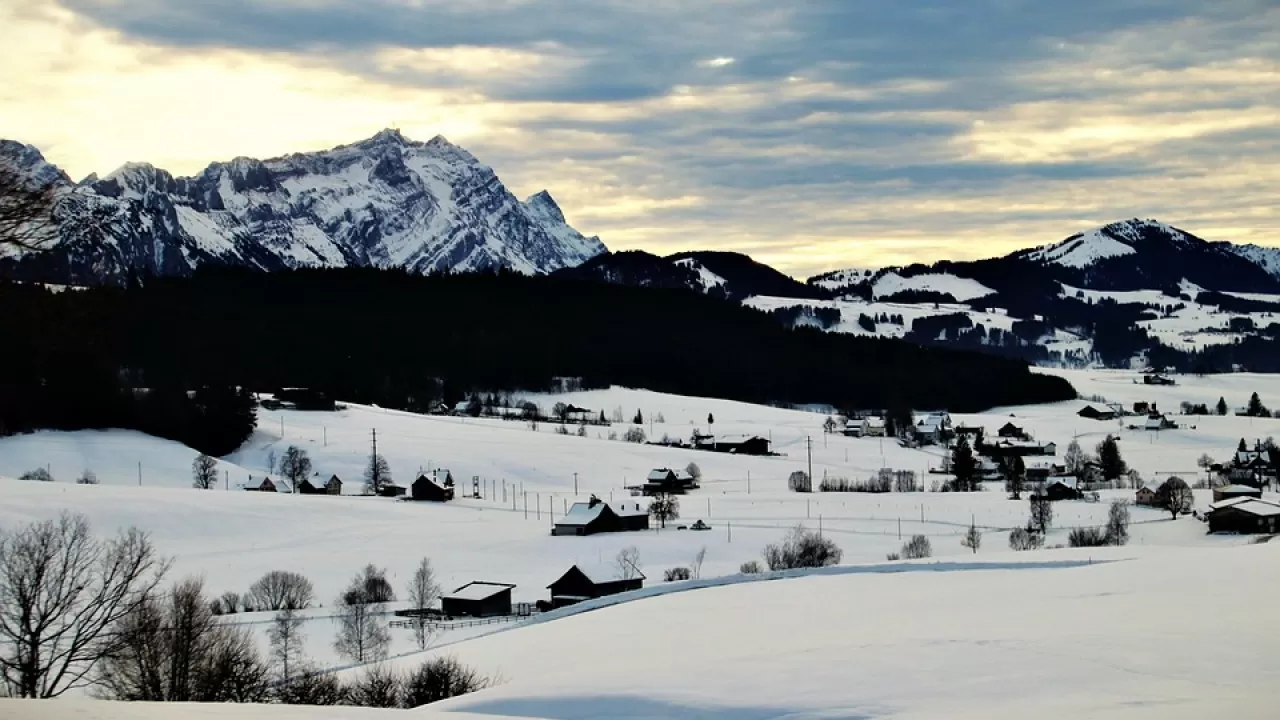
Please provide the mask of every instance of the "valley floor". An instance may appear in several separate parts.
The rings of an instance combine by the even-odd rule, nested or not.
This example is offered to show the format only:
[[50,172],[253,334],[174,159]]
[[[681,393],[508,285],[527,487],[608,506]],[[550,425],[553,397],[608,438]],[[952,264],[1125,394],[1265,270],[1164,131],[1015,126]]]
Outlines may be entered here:
[[[914,533],[930,537],[936,561],[995,562],[1001,569],[812,577],[680,593],[474,638],[490,629],[444,634],[436,642],[505,683],[446,708],[518,717],[1003,717],[1034,712],[1050,717],[1181,717],[1232,706],[1247,718],[1260,689],[1273,686],[1266,613],[1239,609],[1240,598],[1269,598],[1280,587],[1274,545],[1253,546],[1251,537],[1209,536],[1200,520],[1134,507],[1131,545],[1120,550],[1008,552],[1006,531],[1026,522],[1027,502],[1010,500],[993,483],[985,493],[797,494],[786,490],[788,473],[807,468],[806,439],[812,439],[813,474],[863,479],[882,467],[917,471],[929,484],[943,451],[822,433],[825,413],[617,389],[529,397],[546,409],[559,400],[631,418],[640,409],[647,435],[687,438],[696,429],[769,436],[779,457],[749,457],[630,444],[607,437],[630,426],[588,427],[585,438],[510,421],[427,417],[355,405],[337,413],[260,412],[259,431],[239,452],[220,460],[221,490],[190,489],[190,448],[128,432],[45,433],[0,439],[0,475],[14,477],[36,466],[49,466],[54,484],[0,480],[0,528],[51,517],[64,510],[84,513],[100,534],[136,524],[175,562],[173,576],[202,575],[209,594],[244,590],[265,571],[288,568],[312,579],[321,605],[306,626],[306,653],[323,666],[342,668],[325,608],[365,563],[382,566],[400,595],[420,558],[430,557],[447,591],[476,579],[517,584],[513,600],[533,603],[571,564],[609,563],[622,547],[638,547],[647,587],[660,586],[663,569],[686,565],[705,546],[704,578],[727,577],[798,523],[821,529],[842,547],[846,566],[880,562]],[[1088,451],[1109,432],[1119,434],[1124,458],[1148,478],[1176,473],[1193,481],[1201,453],[1225,460],[1240,440],[1280,435],[1280,420],[1233,417],[1177,417],[1183,428],[1152,433],[1079,418],[1077,401],[955,416],[955,422],[996,428],[1011,420],[1063,449],[1074,435]],[[574,500],[632,501],[624,489],[656,467],[682,468],[692,461],[702,466],[704,487],[681,499],[681,525],[703,518],[712,531],[657,530],[583,537],[551,537],[550,526]],[[1047,371],[1065,375],[1081,393],[1129,404],[1142,399],[1174,412],[1182,400],[1243,406],[1250,392],[1280,403],[1280,375],[1178,376],[1178,387],[1135,386],[1136,373]],[[478,477],[484,496],[440,505],[360,497],[360,478],[374,431],[397,481],[407,484],[422,470],[447,466],[465,492]],[[343,497],[249,493],[238,489],[292,443],[307,449],[321,477],[337,474],[346,482]],[[1108,503],[1057,502],[1050,544],[1064,544],[1070,527],[1103,523]],[[1125,560],[1091,567],[1012,569],[1007,562],[1082,560]],[[976,557],[959,543],[970,521],[985,532]],[[406,630],[393,630],[393,656],[416,650]],[[134,717],[92,704],[85,717]],[[72,484],[85,468],[95,471],[101,485]],[[264,632],[267,615],[234,616]],[[316,716],[360,717],[370,710],[326,711]],[[1116,490],[1102,496],[1132,498],[1132,491]],[[1211,499],[1198,491],[1199,510]]]

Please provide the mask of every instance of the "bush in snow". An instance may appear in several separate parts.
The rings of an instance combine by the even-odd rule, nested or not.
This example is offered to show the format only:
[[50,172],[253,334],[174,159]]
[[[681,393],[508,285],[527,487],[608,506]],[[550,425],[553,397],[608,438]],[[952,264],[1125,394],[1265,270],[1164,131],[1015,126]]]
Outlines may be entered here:
[[470,667],[463,664],[453,657],[441,657],[426,662],[405,679],[403,688],[402,705],[406,709],[420,706],[484,689],[491,684],[491,680]]
[[782,543],[767,545],[763,553],[765,562],[770,570],[781,570],[797,568],[815,568],[839,564],[843,552],[831,539],[823,537],[816,532],[799,525],[791,530]]
[[928,538],[923,535],[915,535],[906,543],[902,546],[901,553],[901,557],[905,559],[921,559],[931,557],[931,544]]
[[796,492],[812,492],[812,485],[808,474],[803,471],[794,471],[789,475],[788,482],[789,489]]
[[1010,532],[1009,539],[1009,545],[1012,550],[1017,551],[1023,551],[1039,549],[1044,545],[1044,536],[1030,531],[1024,528],[1016,528]]
[[87,485],[96,485],[100,483],[95,473],[89,469],[85,469],[82,473],[80,477],[76,480],[76,484]]
[[348,704],[349,690],[340,680],[336,674],[324,673],[314,668],[307,668],[286,684],[276,687],[272,697],[279,703],[293,705],[326,706]]
[[248,597],[258,610],[297,610],[309,607],[314,597],[313,587],[310,581],[300,574],[288,571],[276,570],[267,573],[250,587]]
[[1110,544],[1105,531],[1100,528],[1086,527],[1088,528],[1076,527],[1071,530],[1068,537],[1069,546],[1073,548],[1084,547],[1100,547]]
[[741,564],[739,572],[742,574],[757,574],[762,573],[763,569],[759,561],[755,560],[751,560]]
[[624,433],[622,437],[623,441],[638,444],[643,444],[646,440],[646,436],[643,430],[639,427],[629,427]]
[[348,690],[347,701],[354,706],[378,708],[395,708],[403,706],[404,692],[404,680],[399,673],[384,664],[376,664],[367,668],[359,678],[352,683]]
[[688,580],[691,578],[691,570],[686,567],[675,567],[664,570],[664,581],[668,582]]
[[53,482],[54,479],[49,471],[45,468],[36,468],[22,474],[19,479],[26,481]]
[[900,553],[890,553],[885,556],[888,561],[898,561],[902,559]]

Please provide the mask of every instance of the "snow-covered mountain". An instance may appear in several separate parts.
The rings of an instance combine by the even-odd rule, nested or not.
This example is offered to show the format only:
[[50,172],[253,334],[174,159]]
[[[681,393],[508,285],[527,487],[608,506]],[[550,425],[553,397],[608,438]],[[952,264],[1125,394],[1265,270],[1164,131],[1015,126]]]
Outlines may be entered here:
[[1252,244],[1235,244],[1222,242],[1216,244],[1226,250],[1236,254],[1257,265],[1280,281],[1280,248],[1274,247],[1264,247]]
[[502,183],[492,169],[439,135],[428,142],[410,141],[394,130],[385,130],[367,140],[322,151],[262,160],[243,158],[213,164],[194,177],[176,177],[147,163],[130,163],[103,178],[92,176],[75,184],[31,147],[0,140],[0,155],[43,180],[66,186],[65,200],[58,208],[59,240],[47,251],[21,261],[66,276],[67,282],[118,279],[128,273],[183,274],[204,263],[225,263],[264,269],[356,266],[401,267],[417,273],[505,268],[536,275],[580,264],[606,250],[597,237],[586,237],[569,226],[551,195],[544,190],[521,203]]

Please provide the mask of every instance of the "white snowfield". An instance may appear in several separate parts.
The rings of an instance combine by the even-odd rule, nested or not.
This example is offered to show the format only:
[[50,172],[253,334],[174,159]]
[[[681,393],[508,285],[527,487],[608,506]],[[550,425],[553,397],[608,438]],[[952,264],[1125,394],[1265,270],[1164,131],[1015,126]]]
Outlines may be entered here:
[[[260,412],[259,430],[245,446],[219,463],[227,481],[211,492],[190,489],[191,448],[130,432],[39,433],[0,439],[0,477],[48,465],[56,483],[0,480],[0,527],[7,528],[67,511],[84,513],[99,534],[134,525],[150,532],[160,551],[174,558],[173,579],[200,574],[210,594],[243,590],[268,570],[291,569],[312,579],[320,607],[307,612],[305,652],[323,667],[340,668],[327,609],[351,577],[368,562],[384,568],[400,596],[420,558],[430,557],[446,592],[475,581],[515,584],[516,603],[548,598],[546,587],[572,565],[609,563],[626,546],[638,547],[647,588],[624,601],[676,587],[660,582],[663,569],[686,565],[705,546],[704,584],[721,583],[797,523],[821,529],[843,548],[845,567],[880,563],[914,533],[930,537],[936,561],[995,563],[999,569],[901,573],[865,572],[692,590],[516,628],[514,624],[443,633],[436,642],[504,684],[442,707],[505,716],[561,718],[712,717],[1153,717],[1275,717],[1247,712],[1277,680],[1269,613],[1232,611],[1242,597],[1269,597],[1277,592],[1275,545],[1251,546],[1248,537],[1209,536],[1200,520],[1134,507],[1131,545],[1118,550],[1007,552],[1007,529],[1026,523],[1027,501],[1010,501],[994,483],[985,493],[797,494],[785,489],[789,472],[807,468],[805,438],[813,438],[813,474],[863,479],[882,467],[915,470],[928,487],[944,451],[902,449],[890,441],[823,435],[824,413],[617,388],[529,397],[547,410],[558,401],[629,417],[642,410],[647,435],[688,438],[693,430],[771,437],[779,457],[747,457],[608,441],[631,425],[588,426],[586,437],[556,434],[555,425],[423,416],[354,405],[338,413]],[[1182,428],[1151,433],[1076,417],[1084,400],[953,416],[956,424],[983,424],[990,432],[1011,421],[1063,450],[1075,434],[1088,451],[1108,433],[1118,434],[1125,459],[1150,481],[1174,473],[1194,481],[1201,453],[1225,461],[1240,440],[1280,435],[1280,419],[1174,416]],[[633,501],[622,486],[639,484],[653,467],[682,468],[693,460],[703,469],[702,488],[682,498],[680,525],[704,519],[712,531],[668,530],[553,538],[550,527],[575,500]],[[1174,413],[1182,400],[1243,406],[1255,390],[1267,404],[1280,404],[1280,375],[1177,376],[1174,387],[1143,386],[1132,372],[1051,371],[1069,378],[1080,393],[1127,404],[1145,400]],[[409,484],[420,468],[449,468],[458,484],[459,500],[441,505],[356,496],[374,428],[397,482]],[[346,483],[341,497],[252,493],[237,489],[292,443],[307,449],[321,478],[337,473]],[[1064,544],[1070,527],[1103,523],[1107,503],[1059,502],[1048,544]],[[73,702],[45,704],[76,718],[147,718],[174,708]],[[294,709],[202,708],[185,717],[293,717]],[[396,629],[391,650],[406,666],[420,662],[409,631]],[[1090,560],[1127,560],[1080,568],[1008,567],[1012,563]],[[959,543],[970,521],[985,532],[976,557]],[[315,710],[315,717],[365,717],[366,709]],[[229,617],[264,632],[268,614]],[[74,478],[88,467],[102,484],[75,485]],[[473,476],[484,481],[483,499],[469,499]],[[1209,493],[1196,491],[1197,509],[1208,507]],[[1102,496],[1132,498],[1132,490],[1102,492]]]
[[876,280],[873,286],[873,296],[877,299],[906,291],[922,291],[949,294],[960,303],[993,294],[994,290],[973,279],[959,277],[950,273],[929,273],[908,277],[904,277],[895,272],[888,272]]

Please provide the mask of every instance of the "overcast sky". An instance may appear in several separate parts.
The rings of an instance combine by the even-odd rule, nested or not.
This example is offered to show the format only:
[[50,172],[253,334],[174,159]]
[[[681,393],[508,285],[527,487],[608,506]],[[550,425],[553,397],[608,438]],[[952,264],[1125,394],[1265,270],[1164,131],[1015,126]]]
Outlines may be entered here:
[[181,175],[238,155],[268,157],[359,140],[393,125],[415,140],[441,134],[472,151],[521,196],[549,188],[573,225],[616,249],[742,251],[800,277],[832,268],[991,256],[1127,217],[1156,217],[1207,238],[1280,245],[1280,5],[1276,0],[318,0],[0,0],[0,136],[33,144],[75,178],[142,159]]

